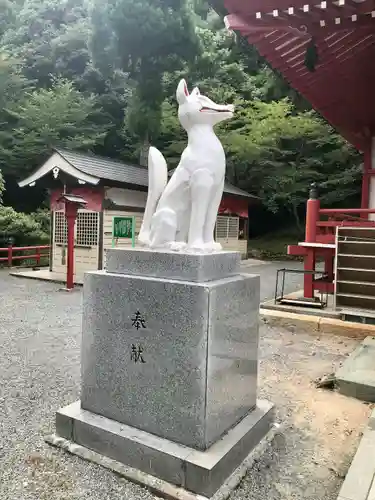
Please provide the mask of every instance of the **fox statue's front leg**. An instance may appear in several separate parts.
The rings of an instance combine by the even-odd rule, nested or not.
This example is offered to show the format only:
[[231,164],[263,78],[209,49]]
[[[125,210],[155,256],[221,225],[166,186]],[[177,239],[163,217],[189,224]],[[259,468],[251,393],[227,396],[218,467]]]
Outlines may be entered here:
[[218,186],[216,185],[212,190],[209,207],[208,208],[203,234],[205,249],[209,251],[220,251],[222,248],[221,244],[215,241],[214,237],[214,233],[219,209],[221,201],[223,189],[224,189],[224,180],[223,178]]
[[215,186],[215,179],[210,170],[203,168],[199,168],[191,174],[190,182],[191,204],[191,210],[189,230],[187,245],[189,249],[201,250],[205,250],[206,245],[205,238],[205,228],[208,214],[210,210],[212,201],[210,194]]

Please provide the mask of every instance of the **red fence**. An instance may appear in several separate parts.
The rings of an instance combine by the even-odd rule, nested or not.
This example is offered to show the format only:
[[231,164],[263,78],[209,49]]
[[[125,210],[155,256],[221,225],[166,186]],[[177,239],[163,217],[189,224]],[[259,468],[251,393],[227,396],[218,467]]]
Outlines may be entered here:
[[[314,243],[335,243],[336,227],[350,226],[351,227],[375,227],[375,221],[369,220],[368,216],[375,213],[375,209],[320,209],[320,200],[314,198],[310,198],[307,203],[306,220],[306,225],[305,242]],[[321,216],[325,217],[328,220],[322,220]]]
[[[0,257],[0,262],[7,262],[8,267],[12,267],[13,261],[20,261],[34,259],[36,260],[36,265],[40,265],[41,258],[45,257],[49,257],[50,245],[41,245],[37,246],[15,247],[11,246],[3,248],[0,248],[0,253],[4,252],[8,253],[6,257]],[[33,251],[36,253],[30,253],[23,255],[16,255],[13,253],[22,251]]]
[[[288,245],[288,255],[296,255],[304,257],[304,269],[306,273],[304,277],[304,297],[310,299],[314,297],[314,290],[326,293],[334,293],[334,261],[336,250],[335,244],[337,227],[375,227],[375,221],[369,220],[369,216],[375,213],[375,209],[324,209],[320,208],[320,201],[317,196],[313,189],[307,202],[305,241],[297,245]],[[324,259],[325,279],[315,279],[317,257]],[[322,221],[322,216],[327,219]]]

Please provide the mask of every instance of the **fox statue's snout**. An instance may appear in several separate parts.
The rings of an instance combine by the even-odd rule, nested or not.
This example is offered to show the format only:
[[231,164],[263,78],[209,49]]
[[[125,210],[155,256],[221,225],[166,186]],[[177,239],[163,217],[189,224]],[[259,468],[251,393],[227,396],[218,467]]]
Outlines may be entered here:
[[176,96],[179,106],[178,113],[179,119],[183,127],[187,130],[195,125],[204,124],[213,126],[225,120],[227,120],[233,117],[234,109],[234,105],[221,105],[217,104],[207,97],[202,95],[197,87],[193,89],[190,94],[185,80],[181,80],[176,91]]

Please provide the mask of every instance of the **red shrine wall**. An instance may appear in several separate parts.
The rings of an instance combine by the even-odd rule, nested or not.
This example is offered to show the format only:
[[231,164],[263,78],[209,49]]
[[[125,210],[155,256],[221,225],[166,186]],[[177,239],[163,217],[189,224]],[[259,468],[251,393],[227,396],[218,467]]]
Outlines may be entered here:
[[[76,187],[68,190],[68,193],[80,196],[88,203],[84,208],[91,211],[95,211],[102,212],[102,203],[104,199],[104,189],[101,187],[97,188],[87,187]],[[50,209],[53,211],[60,210],[64,210],[64,203],[57,201],[63,194],[63,188],[51,191],[50,198]]]
[[248,200],[246,199],[230,197],[231,196],[224,196],[221,202],[219,209],[219,214],[221,215],[230,214],[234,214],[244,218],[248,218]]

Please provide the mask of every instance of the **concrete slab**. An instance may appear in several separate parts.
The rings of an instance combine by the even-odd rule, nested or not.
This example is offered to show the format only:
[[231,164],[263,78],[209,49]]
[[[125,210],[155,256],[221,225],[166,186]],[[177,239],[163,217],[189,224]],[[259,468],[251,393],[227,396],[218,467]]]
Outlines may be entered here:
[[375,337],[368,336],[349,357],[344,363],[342,367],[337,371],[336,376],[339,390],[342,394],[359,399],[364,401],[375,402]]
[[[48,269],[43,269],[35,270],[25,269],[23,270],[11,271],[10,275],[15,277],[33,279],[35,280],[48,281],[56,283],[66,283],[66,275],[62,274],[63,273],[52,272]],[[83,285],[83,276],[76,276],[74,279],[74,284],[79,286]]]
[[257,266],[268,265],[270,264],[269,261],[262,260],[251,258],[247,259],[243,259],[241,262],[241,267],[245,268],[248,267]]
[[211,498],[222,486],[273,427],[274,411],[273,405],[266,401],[258,401],[257,408],[250,413],[217,442],[205,451],[200,451],[131,427],[82,409],[78,401],[62,409],[57,413],[56,426],[57,436],[48,438],[48,442],[64,448],[68,445],[69,451],[74,454],[77,445],[93,451],[107,459],[114,460],[139,472],[139,478],[143,474],[150,475],[181,489],[188,494],[193,493]]
[[306,312],[305,310],[305,314],[278,310],[265,309],[261,304],[260,313],[261,317],[266,321],[268,325],[273,326],[283,327],[288,329],[297,327],[302,333],[307,331],[312,335],[331,334],[351,338],[355,338],[360,340],[364,339],[370,335],[375,335],[375,325],[345,321],[335,318],[317,316]]
[[[359,446],[343,484],[337,500],[375,500],[375,488],[374,484],[375,468],[375,431],[368,425],[362,438]],[[374,421],[375,417],[375,410],[373,410],[370,420]]]
[[375,471],[375,462],[373,459],[375,452],[375,436],[373,431],[368,431],[366,430],[361,440],[360,445],[354,458],[348,474],[340,492],[340,496],[350,500],[367,500],[372,484]]

